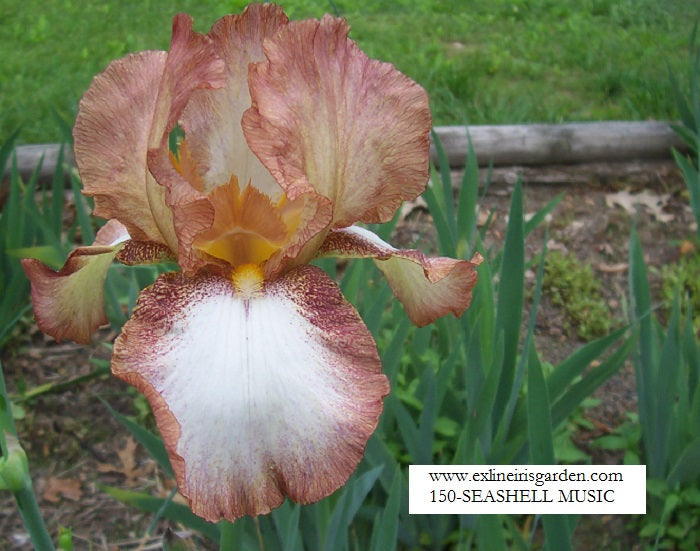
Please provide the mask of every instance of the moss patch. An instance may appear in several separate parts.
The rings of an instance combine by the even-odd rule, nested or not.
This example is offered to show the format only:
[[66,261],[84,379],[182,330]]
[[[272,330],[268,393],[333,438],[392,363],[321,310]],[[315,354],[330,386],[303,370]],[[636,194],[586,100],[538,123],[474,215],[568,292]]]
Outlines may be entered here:
[[574,254],[565,254],[559,251],[549,252],[546,259],[543,286],[543,291],[553,304],[563,308],[566,316],[565,329],[569,334],[574,333],[583,339],[588,340],[604,335],[611,329],[612,323],[611,314],[600,292],[600,281],[595,278],[590,264],[582,264]]
[[700,332],[700,254],[696,253],[681,258],[677,263],[670,264],[662,267],[661,271],[662,285],[662,296],[667,306],[667,311],[670,312],[670,307],[677,289],[679,290],[681,310],[685,312],[690,307],[694,327],[696,332]]

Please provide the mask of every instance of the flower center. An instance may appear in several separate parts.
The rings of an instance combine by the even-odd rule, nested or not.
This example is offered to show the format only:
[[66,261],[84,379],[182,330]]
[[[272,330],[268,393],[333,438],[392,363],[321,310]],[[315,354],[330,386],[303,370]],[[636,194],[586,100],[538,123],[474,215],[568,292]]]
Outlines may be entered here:
[[234,269],[231,278],[236,292],[244,299],[251,298],[257,296],[261,293],[264,281],[264,274],[262,268],[256,264],[243,264]]
[[[263,274],[262,266],[275,253],[289,243],[301,220],[301,205],[289,203],[284,193],[279,200],[273,203],[270,197],[256,188],[250,183],[241,189],[237,178],[234,174],[226,184],[215,187],[207,196],[214,209],[214,219],[210,228],[198,234],[192,243],[194,247],[205,254],[226,262],[232,267],[234,286],[239,278],[241,282],[255,282],[258,274]],[[196,171],[185,142],[181,142],[179,151],[180,159],[173,158],[173,166],[196,188],[203,192],[201,183],[196,176]]]
[[225,261],[235,269],[239,266],[248,264],[261,265],[288,242],[298,223],[300,213],[295,209],[285,209],[286,198],[275,204],[264,194],[249,184],[243,190],[239,189],[237,180],[234,175],[228,184],[215,188],[208,196],[214,208],[215,216],[211,227],[197,236],[194,241],[193,246],[211,256]]

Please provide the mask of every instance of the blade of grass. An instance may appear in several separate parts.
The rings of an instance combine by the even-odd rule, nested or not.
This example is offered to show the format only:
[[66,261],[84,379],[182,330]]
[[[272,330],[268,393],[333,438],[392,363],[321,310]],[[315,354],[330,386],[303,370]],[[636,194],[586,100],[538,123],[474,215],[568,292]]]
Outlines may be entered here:
[[303,549],[299,531],[299,524],[301,509],[301,505],[292,503],[287,500],[271,514],[278,534],[281,545],[283,551],[302,551]]
[[533,340],[537,311],[539,306],[544,275],[544,268],[547,251],[548,231],[545,231],[544,242],[541,255],[542,260],[539,265],[527,328],[522,351],[516,367],[512,388],[505,413],[502,417],[494,443],[495,449],[500,449],[504,447],[507,436],[510,431],[512,418],[519,397],[526,365],[528,361],[531,361],[531,350],[534,346]]
[[494,409],[495,414],[494,421],[496,428],[507,408],[514,381],[522,315],[524,292],[524,248],[522,186],[518,180],[512,195],[501,270],[498,288],[498,300],[496,318],[496,334],[502,334],[504,344],[502,369]]
[[449,224],[439,198],[442,190],[439,177],[434,169],[432,171],[431,182],[426,189],[422,196],[428,206],[428,209],[435,225],[437,232],[439,252],[444,255],[454,257],[456,254],[456,249]]
[[582,346],[575,351],[554,369],[547,378],[548,390],[550,396],[552,400],[558,399],[568,386],[589,366],[591,362],[602,356],[605,351],[616,342],[629,330],[630,326],[625,326],[610,334],[599,338]]
[[[533,347],[530,347],[528,367],[528,385],[527,398],[529,451],[531,464],[555,465],[554,447],[552,433],[553,429],[548,391],[541,364]],[[571,549],[570,532],[566,515],[543,515],[542,520],[545,533],[545,548],[554,551]]]
[[21,201],[22,193],[22,186],[17,165],[16,155],[12,155],[11,161],[10,186],[7,203],[3,209],[3,219],[8,221],[5,227],[5,249],[13,249],[23,245],[24,212]]
[[606,380],[620,369],[623,364],[629,357],[637,342],[637,334],[633,333],[607,358],[598,366],[588,372],[582,379],[567,390],[552,406],[552,423],[555,427],[572,413],[578,405]]
[[74,172],[70,172],[70,182],[74,195],[77,219],[82,238],[82,243],[87,245],[93,243],[95,238],[95,232],[89,215],[88,214],[84,197],[82,194],[82,184]]
[[431,129],[431,133],[438,157],[438,162],[440,173],[440,186],[442,193],[441,207],[443,207],[444,216],[449,230],[452,243],[456,243],[458,238],[454,202],[455,204],[449,161],[442,145],[435,131]]
[[434,441],[435,424],[438,413],[438,406],[436,402],[436,392],[435,375],[431,367],[427,367],[423,372],[422,380],[425,391],[422,397],[422,409],[419,416],[418,431],[418,442],[421,449],[427,462],[419,461],[417,457],[415,458],[418,463],[427,464],[432,462],[432,453]]
[[458,197],[457,216],[457,228],[462,234],[458,236],[457,249],[457,258],[465,258],[473,246],[476,235],[478,214],[477,204],[479,187],[478,164],[476,154],[469,134],[467,131],[468,146],[466,162]]
[[60,236],[63,229],[63,216],[65,201],[64,193],[65,187],[64,164],[64,147],[63,143],[59,149],[56,166],[52,179],[52,184],[51,188],[52,192],[50,214],[49,218],[54,235]]
[[370,544],[370,551],[388,551],[397,547],[400,508],[403,485],[403,477],[399,468],[395,468],[391,488],[389,492],[386,504],[382,512],[377,514],[377,521],[373,529]]
[[348,528],[367,495],[374,485],[384,467],[380,466],[372,469],[359,476],[352,478],[344,487],[332,514],[326,535],[324,550],[333,551],[347,548],[348,534]]
[[678,399],[676,395],[678,389],[685,389],[686,382],[678,380],[681,364],[680,321],[679,300],[677,292],[672,305],[671,315],[660,352],[659,362],[663,369],[663,375],[658,377],[654,386],[654,392],[657,404],[652,422],[653,432],[644,436],[650,439],[652,455],[646,459],[651,461],[650,470],[652,476],[663,475],[673,450],[669,446],[680,443],[680,436],[677,426],[683,420],[677,420],[675,408]]
[[680,484],[687,484],[697,480],[700,475],[700,436],[688,443],[673,466],[671,467],[666,480],[670,487]]
[[507,547],[501,522],[501,515],[480,515],[477,520],[477,545],[479,551],[507,551]]
[[527,429],[529,444],[530,463],[534,464],[554,465],[555,461],[552,431],[552,422],[549,397],[542,367],[536,352],[532,346],[529,353],[528,370],[527,408],[528,416]]
[[[655,410],[657,406],[654,394],[654,387],[657,380],[656,371],[659,355],[659,344],[657,335],[653,328],[650,293],[645,264],[639,238],[634,227],[630,236],[629,256],[629,280],[631,310],[639,326],[639,345],[634,359],[637,386],[639,418],[644,434],[653,434],[653,420],[656,416]],[[650,475],[658,478],[658,467],[654,466],[652,471],[650,466]],[[645,440],[645,449],[647,456],[651,455],[651,450]]]
[[553,199],[538,211],[528,220],[524,223],[524,235],[529,236],[531,232],[535,230],[545,219],[548,214],[550,214],[563,198],[566,194],[560,193]]
[[[162,513],[163,517],[173,520],[207,537],[215,542],[219,543],[219,530],[217,526],[208,522],[192,513],[187,506],[170,502]],[[121,502],[146,512],[157,513],[162,507],[167,500],[151,496],[145,493],[126,490],[110,486],[98,485],[100,489],[115,499]]]

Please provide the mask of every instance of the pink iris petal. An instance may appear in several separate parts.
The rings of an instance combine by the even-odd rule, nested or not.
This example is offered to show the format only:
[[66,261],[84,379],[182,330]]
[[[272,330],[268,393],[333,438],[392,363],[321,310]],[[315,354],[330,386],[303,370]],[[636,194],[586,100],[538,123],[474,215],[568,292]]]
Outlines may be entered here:
[[207,35],[212,40],[217,53],[226,64],[226,86],[217,90],[196,91],[192,96],[183,114],[181,122],[192,157],[198,161],[197,170],[204,192],[210,192],[213,188],[228,183],[232,176],[236,177],[241,186],[251,184],[276,201],[281,195],[282,189],[249,149],[240,123],[244,112],[251,104],[247,81],[249,63],[264,59],[262,44],[265,39],[274,35],[288,20],[281,7],[273,4],[251,4],[242,14],[227,16],[217,21]]
[[250,147],[292,199],[312,188],[333,202],[333,227],[342,227],[357,222],[387,222],[402,201],[414,198],[424,190],[428,178],[430,117],[427,94],[421,87],[390,65],[369,59],[348,36],[349,27],[345,21],[326,15],[321,21],[311,20],[291,22],[263,44],[266,61],[251,64],[249,80],[252,107],[243,116],[243,128]]
[[96,76],[80,103],[73,134],[75,155],[86,195],[94,197],[96,216],[108,219],[117,218],[125,224],[133,238],[158,242],[176,249],[177,243],[172,224],[172,216],[164,201],[164,189],[159,186],[147,170],[146,160],[150,123],[154,115],[159,84],[167,57],[166,52],[147,51],[129,55],[110,64],[104,72]]
[[22,259],[22,265],[31,283],[31,294],[35,315],[39,328],[59,341],[65,338],[81,343],[90,344],[91,334],[100,326],[108,322],[104,309],[104,282],[108,269],[119,249],[123,247],[129,236],[124,225],[115,220],[111,220],[100,229],[92,246],[80,247],[72,251],[62,269],[56,273],[36,259]]
[[476,267],[484,260],[478,252],[470,261],[453,259],[444,257],[431,258],[416,250],[401,250],[393,247],[368,230],[357,226],[329,232],[319,252],[319,256],[326,256],[354,258],[372,257],[377,266],[385,275],[394,293],[404,306],[409,317],[417,326],[424,326],[449,313],[459,316],[465,311],[471,300],[472,290],[477,281]]
[[[188,160],[192,165],[187,181],[203,193],[210,193],[216,188],[226,184],[235,177],[241,188],[251,185],[275,202],[283,197],[284,191],[249,148],[241,126],[241,117],[251,104],[247,81],[249,64],[264,59],[263,42],[274,35],[289,22],[281,8],[272,4],[254,4],[247,7],[243,14],[224,17],[215,24],[207,35],[212,40],[217,53],[226,64],[226,86],[213,90],[198,90],[193,93],[181,118],[181,126],[185,129]],[[266,276],[271,278],[288,268],[292,261],[297,265],[307,262],[312,258],[322,239],[322,235],[309,244],[332,220],[332,206],[329,200],[319,195],[310,186],[295,198],[296,208],[300,210],[299,220],[286,243],[270,258],[265,267]],[[193,216],[189,213],[184,219],[192,235],[205,233],[208,218]],[[183,266],[186,272],[192,272],[199,264],[194,263]],[[199,204],[203,210],[210,207],[205,203],[191,203],[190,210]],[[191,220],[202,220],[201,226],[195,227]],[[188,234],[186,244],[193,240]]]
[[229,280],[210,275],[190,279],[174,273],[161,276],[153,286],[143,292],[132,317],[115,343],[112,372],[142,391],[150,401],[181,489],[195,513],[211,521],[267,513],[288,497],[305,504],[328,496],[345,482],[361,459],[367,440],[375,428],[388,387],[372,337],[352,306],[343,298],[335,284],[318,268],[303,266],[266,285],[260,293],[247,299],[237,295]]
[[169,132],[174,128],[192,93],[198,89],[206,89],[219,88],[225,85],[225,65],[216,53],[214,46],[209,38],[193,31],[193,19],[188,15],[180,13],[176,15],[173,21],[171,42],[165,65],[158,88],[158,94],[154,116],[151,123],[148,148],[157,148],[168,142]]
[[157,104],[151,128],[147,165],[154,177],[166,190],[165,202],[171,209],[174,228],[178,243],[177,249],[179,266],[187,273],[194,273],[199,267],[197,256],[192,250],[192,243],[196,235],[210,226],[214,216],[213,208],[204,195],[185,180],[172,164],[170,157],[169,137],[194,90],[219,88],[225,85],[225,65],[218,56],[210,39],[192,30],[192,18],[184,14],[178,14],[173,21],[173,33],[167,60],[159,86]]

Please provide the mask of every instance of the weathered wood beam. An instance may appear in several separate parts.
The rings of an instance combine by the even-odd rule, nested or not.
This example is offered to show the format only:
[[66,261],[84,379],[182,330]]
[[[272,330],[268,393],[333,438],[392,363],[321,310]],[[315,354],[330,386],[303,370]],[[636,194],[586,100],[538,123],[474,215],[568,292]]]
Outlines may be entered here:
[[[533,165],[558,165],[578,163],[611,162],[671,158],[671,148],[684,149],[683,143],[667,122],[651,121],[631,122],[623,121],[581,123],[478,126],[470,126],[468,130],[479,164],[485,166],[492,162],[494,166]],[[436,127],[435,131],[444,148],[451,167],[463,167],[468,146],[467,127]],[[433,145],[432,152],[433,160],[437,158]]]
[[[51,180],[55,172],[60,150],[63,148],[64,162],[68,166],[75,166],[74,158],[72,148],[64,144],[47,143],[43,144],[21,145],[15,148],[16,161],[18,172],[25,181],[29,179],[41,161],[41,166],[39,170],[39,181],[44,183]],[[12,162],[12,157],[9,158],[3,176],[3,182],[9,178]]]
[[[629,122],[614,121],[583,123],[515,125],[471,126],[468,131],[480,165],[485,166],[492,162],[494,166],[526,166],[563,165],[581,163],[620,162],[641,160],[670,159],[672,147],[683,150],[684,144],[667,123],[655,121]],[[43,156],[43,161],[39,176],[41,182],[49,182],[55,171],[60,144],[37,144],[16,147],[18,171],[24,179],[28,179]],[[435,131],[446,152],[450,167],[457,168],[464,166],[468,146],[467,127],[436,127]],[[75,165],[71,149],[64,147],[64,153],[67,166]],[[436,149],[431,145],[432,160],[437,161]],[[6,181],[10,171],[7,166],[2,180]]]

